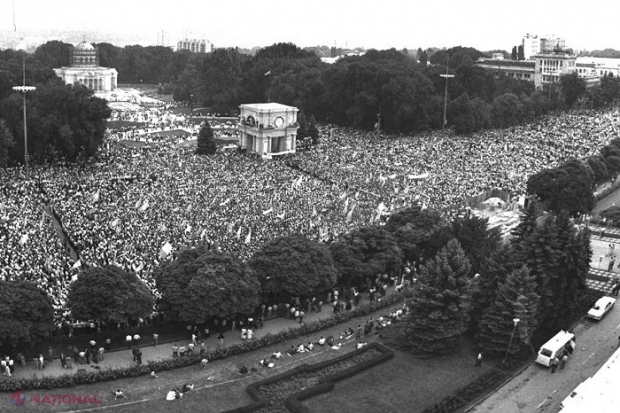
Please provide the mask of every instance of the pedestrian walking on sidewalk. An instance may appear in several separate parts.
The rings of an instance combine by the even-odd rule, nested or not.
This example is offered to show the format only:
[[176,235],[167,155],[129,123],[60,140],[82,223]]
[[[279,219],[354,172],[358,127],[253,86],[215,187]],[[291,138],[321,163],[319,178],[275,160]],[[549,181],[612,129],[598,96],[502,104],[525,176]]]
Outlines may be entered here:
[[483,352],[479,352],[477,358],[476,362],[475,367],[481,367],[482,363]]
[[559,366],[562,371],[565,367],[566,363],[568,359],[568,356],[566,352],[565,352],[561,358],[560,360],[560,364]]

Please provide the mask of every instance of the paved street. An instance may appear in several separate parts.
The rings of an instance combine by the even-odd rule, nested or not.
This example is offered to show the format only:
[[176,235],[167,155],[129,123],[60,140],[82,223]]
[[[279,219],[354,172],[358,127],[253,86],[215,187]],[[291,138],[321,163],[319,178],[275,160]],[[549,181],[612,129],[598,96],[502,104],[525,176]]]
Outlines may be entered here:
[[560,410],[560,403],[582,382],[598,370],[617,348],[620,331],[620,304],[598,322],[585,319],[574,329],[577,342],[576,350],[569,360],[564,370],[557,370],[553,375],[549,369],[536,363],[532,364],[508,383],[487,399],[470,411],[478,413],[494,412],[507,413],[533,413],[544,412],[555,413]]

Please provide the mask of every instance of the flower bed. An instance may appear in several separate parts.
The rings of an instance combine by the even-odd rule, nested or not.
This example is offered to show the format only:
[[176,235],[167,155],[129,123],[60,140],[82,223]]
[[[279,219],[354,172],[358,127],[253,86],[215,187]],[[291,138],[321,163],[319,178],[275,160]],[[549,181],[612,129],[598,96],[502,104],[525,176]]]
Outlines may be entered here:
[[312,365],[303,365],[289,371],[261,381],[248,385],[248,392],[255,402],[237,409],[231,410],[225,413],[237,413],[258,411],[264,413],[285,413],[292,412],[307,413],[309,409],[300,402],[309,398],[332,390],[336,382],[355,375],[393,357],[394,353],[386,347],[375,342],[367,346],[336,358]]
[[[199,364],[201,359],[197,354],[189,357],[164,360],[155,362],[150,361],[146,364],[122,368],[110,368],[97,371],[70,374],[54,377],[0,380],[0,392],[8,392],[44,389],[65,388],[79,385],[110,381],[147,375],[153,371],[157,372],[170,370]],[[360,306],[356,309],[335,314],[330,318],[300,325],[276,334],[267,334],[255,340],[236,344],[206,353],[205,357],[211,360],[217,360],[269,346],[284,341],[320,331],[348,321],[353,318],[360,317],[375,311],[392,305],[402,300],[404,295],[398,294],[391,294],[377,302]]]

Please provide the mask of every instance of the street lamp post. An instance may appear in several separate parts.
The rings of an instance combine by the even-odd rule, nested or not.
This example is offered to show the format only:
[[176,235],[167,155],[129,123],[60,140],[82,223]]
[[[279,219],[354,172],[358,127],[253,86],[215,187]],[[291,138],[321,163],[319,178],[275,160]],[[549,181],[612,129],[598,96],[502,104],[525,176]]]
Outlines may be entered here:
[[449,58],[448,56],[448,59],[446,63],[446,73],[444,74],[440,74],[440,78],[441,77],[445,78],[445,87],[444,106],[444,110],[442,128],[442,132],[445,128],[445,126],[447,122],[446,114],[447,108],[448,86],[448,79],[454,77],[454,75],[448,74]]
[[513,321],[513,325],[514,323],[513,329],[509,343],[504,360],[503,361],[503,365],[506,362],[511,344],[515,333],[516,328],[521,319],[518,318],[514,318]]
[[36,90],[36,87],[30,86],[25,86],[25,60],[24,62],[23,86],[14,86],[13,90],[23,93],[23,113],[24,135],[24,156],[26,175],[26,179],[29,179],[29,159],[27,143],[27,134],[26,98],[26,92],[28,92]]

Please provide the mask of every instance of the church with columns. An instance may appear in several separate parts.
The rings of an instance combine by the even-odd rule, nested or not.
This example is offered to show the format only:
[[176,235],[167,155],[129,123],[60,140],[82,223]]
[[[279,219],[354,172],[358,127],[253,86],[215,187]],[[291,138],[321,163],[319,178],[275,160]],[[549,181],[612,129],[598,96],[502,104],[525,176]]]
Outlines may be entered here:
[[108,68],[99,66],[98,50],[88,42],[84,41],[75,46],[68,67],[56,68],[54,70],[57,76],[63,79],[66,84],[81,84],[96,92],[108,92],[116,90],[117,86],[117,78],[118,72],[113,68]]

